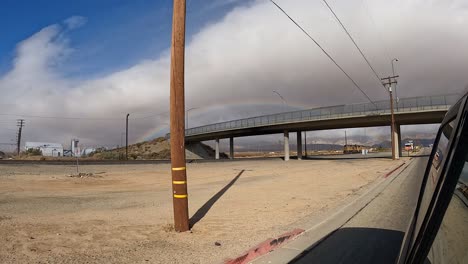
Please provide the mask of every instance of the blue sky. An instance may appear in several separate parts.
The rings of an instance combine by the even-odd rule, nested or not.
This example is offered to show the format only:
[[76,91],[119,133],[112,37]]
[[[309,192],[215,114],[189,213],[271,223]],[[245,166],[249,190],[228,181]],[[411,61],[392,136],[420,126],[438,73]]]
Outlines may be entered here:
[[[74,50],[80,52],[73,52],[64,66],[63,74],[79,78],[106,74],[116,70],[123,69],[144,59],[153,59],[170,46],[172,7],[172,0],[86,0],[74,1],[52,0],[3,0],[0,12],[0,30],[2,37],[0,44],[0,74],[10,69],[15,53],[15,45],[47,26],[53,24],[58,23],[72,16],[81,16],[87,18],[87,24],[67,35]],[[188,39],[204,25],[219,19],[236,5],[247,0],[236,1],[230,0],[205,1],[201,0],[188,0],[187,17],[187,33]]]
[[[78,1],[52,0],[3,0],[0,11],[0,105],[3,111],[0,117],[0,142],[8,142],[15,137],[16,118],[23,117],[28,120],[24,138],[30,141],[69,142],[69,138],[80,138],[83,144],[110,145],[119,143],[123,123],[120,118],[131,112],[132,123],[130,141],[135,142],[167,133],[169,101],[170,54],[166,53],[170,47],[172,0],[82,0]],[[190,126],[196,126],[286,110],[284,104],[272,90],[280,92],[287,102],[287,110],[366,102],[365,98],[324,54],[273,5],[267,0],[187,0],[186,91],[186,106],[198,108],[190,113]],[[399,58],[395,72],[400,75],[397,94],[402,98],[416,96],[458,93],[468,84],[466,74],[468,60],[467,45],[468,9],[462,0],[440,0],[423,2],[419,0],[357,0],[352,2],[345,0],[329,0],[379,74],[385,77],[391,71],[390,58]],[[388,96],[344,32],[321,1],[299,0],[277,0],[279,4],[322,44],[373,100],[386,100]],[[78,27],[72,27],[64,21],[81,17],[87,22]],[[324,131],[324,135],[331,137],[333,133]],[[105,117],[106,122],[94,121]],[[79,119],[67,119],[62,117],[79,117]],[[343,139],[340,131],[336,139]]]

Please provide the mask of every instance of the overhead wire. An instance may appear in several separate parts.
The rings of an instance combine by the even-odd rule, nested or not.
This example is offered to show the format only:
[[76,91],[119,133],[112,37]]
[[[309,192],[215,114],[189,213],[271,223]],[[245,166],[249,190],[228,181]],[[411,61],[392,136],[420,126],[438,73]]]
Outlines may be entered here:
[[335,18],[336,20],[341,26],[361,55],[366,62],[369,67],[372,71],[377,79],[384,89],[386,92],[385,85],[382,83],[381,78],[369,61],[362,50],[356,42],[348,30],[331,7],[326,0],[322,0],[323,2],[328,8]]
[[[82,117],[62,116],[43,116],[39,115],[19,114],[0,114],[0,116],[10,116],[28,118],[52,119],[75,120],[90,120],[94,121],[113,120],[122,120],[122,118],[110,117]],[[129,119],[145,119],[162,115],[168,113],[167,110],[166,112],[158,113],[155,114],[142,117],[131,117],[130,115]]]
[[372,100],[362,89],[354,80],[337,62],[312,36],[295,21],[288,13],[277,4],[274,0],[270,0],[271,4],[272,3],[285,15],[310,39],[315,43],[330,60],[336,65],[362,94],[377,108],[379,108],[377,106]]
[[382,41],[381,47],[382,45],[385,54],[388,60],[391,60],[390,52],[381,32],[378,27],[377,24],[370,11],[369,5],[366,0],[363,0],[364,8],[365,6],[366,14],[368,15],[369,19],[373,25],[375,30],[377,31],[377,34],[380,39],[381,43]]

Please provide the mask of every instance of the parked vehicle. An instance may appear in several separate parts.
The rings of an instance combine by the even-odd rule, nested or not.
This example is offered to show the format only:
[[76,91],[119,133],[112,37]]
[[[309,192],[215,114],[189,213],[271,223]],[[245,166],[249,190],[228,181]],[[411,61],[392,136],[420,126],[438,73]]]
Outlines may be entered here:
[[405,143],[405,151],[413,151],[414,149],[414,145],[413,141],[407,141],[409,142]]

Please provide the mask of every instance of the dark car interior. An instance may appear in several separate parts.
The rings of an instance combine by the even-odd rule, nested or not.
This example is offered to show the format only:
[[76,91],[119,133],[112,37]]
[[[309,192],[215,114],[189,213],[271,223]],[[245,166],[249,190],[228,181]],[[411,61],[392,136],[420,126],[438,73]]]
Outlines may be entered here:
[[403,241],[398,263],[468,263],[468,192],[467,188],[468,176],[468,146],[467,99],[466,94],[450,109],[440,127],[438,132],[424,176],[416,209],[410,225]]

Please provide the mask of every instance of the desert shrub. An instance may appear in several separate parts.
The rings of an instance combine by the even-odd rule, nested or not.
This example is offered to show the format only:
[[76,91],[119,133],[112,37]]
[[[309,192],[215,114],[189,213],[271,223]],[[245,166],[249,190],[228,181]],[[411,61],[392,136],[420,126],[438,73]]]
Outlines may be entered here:
[[32,148],[28,149],[25,153],[26,155],[31,156],[40,156],[42,155],[42,151],[40,149],[36,148]]
[[102,151],[101,156],[104,159],[115,160],[119,159],[119,153],[109,152],[103,152]]
[[170,159],[170,151],[169,149],[165,149],[159,152],[154,152],[146,156],[146,158],[153,159]]

